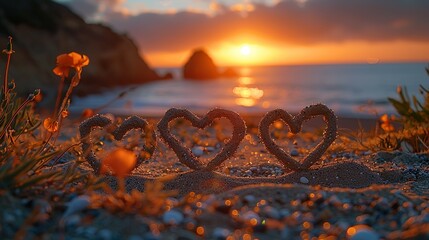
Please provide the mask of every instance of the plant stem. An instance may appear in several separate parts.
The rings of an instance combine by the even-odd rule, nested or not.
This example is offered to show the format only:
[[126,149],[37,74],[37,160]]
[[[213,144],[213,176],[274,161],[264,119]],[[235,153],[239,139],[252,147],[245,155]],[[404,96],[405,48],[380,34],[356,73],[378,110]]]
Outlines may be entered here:
[[58,109],[61,97],[62,90],[64,86],[64,82],[65,80],[64,76],[62,77],[61,78],[60,84],[58,88],[57,97],[54,110],[53,115],[52,117],[54,118],[57,114]]
[[10,126],[17,115],[28,103],[32,101],[32,99],[26,99],[19,107],[15,112],[12,117],[11,119],[3,130],[3,131],[0,136],[0,139],[2,139],[5,134]]
[[125,185],[125,181],[124,177],[119,177],[117,178],[118,182],[118,188],[119,186],[118,190],[125,193],[125,189],[126,189]]
[[7,56],[7,60],[5,70],[4,76],[3,89],[4,98],[7,99],[7,98],[8,90],[7,92],[8,84],[8,76],[9,66],[10,64],[11,54],[8,53]]
[[[61,114],[65,107],[67,103],[67,101],[71,94],[74,87],[72,86],[74,85],[70,85],[65,95],[58,113],[57,119],[60,119],[61,118]],[[76,77],[75,75],[73,78]]]

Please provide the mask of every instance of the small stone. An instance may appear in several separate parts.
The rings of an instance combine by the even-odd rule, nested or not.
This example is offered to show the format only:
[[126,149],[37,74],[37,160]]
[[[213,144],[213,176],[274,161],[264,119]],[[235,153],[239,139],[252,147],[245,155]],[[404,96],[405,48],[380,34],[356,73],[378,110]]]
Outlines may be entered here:
[[213,147],[206,147],[206,149],[205,150],[209,152],[211,152],[215,151],[215,148]]
[[280,210],[281,219],[282,218],[287,217],[291,215],[291,212],[287,209],[284,209]]
[[81,221],[81,217],[77,215],[73,215],[64,220],[64,225],[68,228],[73,228],[77,226],[78,226]]
[[67,205],[69,206],[63,215],[63,219],[80,211],[88,207],[90,203],[90,199],[89,196],[83,195],[82,195],[72,199]]
[[143,240],[143,238],[137,235],[131,235],[133,236],[129,236],[127,240]]
[[150,232],[145,234],[144,234],[142,239],[147,240],[157,240],[161,239],[159,235],[160,234],[156,235]]
[[292,149],[290,153],[291,156],[299,156],[299,153],[297,149]]
[[112,238],[112,234],[110,230],[106,229],[101,229],[103,230],[99,231],[98,235],[100,239],[107,240],[113,239]]
[[216,239],[226,239],[231,233],[231,231],[225,228],[220,228],[218,227],[213,230],[213,238]]
[[244,213],[241,217],[241,219],[245,221],[249,221],[253,219],[254,219],[258,222],[256,223],[260,223],[260,216],[256,213],[252,211],[248,211]]
[[184,219],[184,217],[182,213],[176,210],[171,210],[169,211],[164,213],[162,217],[164,223],[167,224],[177,225],[181,223]]
[[192,153],[197,157],[199,157],[203,155],[204,151],[204,147],[200,146],[194,146],[192,149]]
[[285,227],[281,232],[281,239],[291,239],[292,233],[292,231],[287,227]]
[[245,197],[244,195],[244,200],[248,203],[254,203],[256,200],[255,196],[251,195],[246,195]]
[[372,154],[372,151],[370,150],[366,151],[364,151],[363,150],[362,155],[367,156]]
[[97,228],[93,227],[89,227],[84,230],[84,235],[89,238],[95,238],[95,234],[97,230]]
[[347,234],[350,240],[376,240],[380,239],[377,233],[370,227],[366,225],[356,225],[349,228],[348,227]]
[[300,177],[300,182],[304,184],[308,184],[309,182],[308,178],[304,177]]
[[3,216],[3,220],[8,223],[12,223],[16,221],[16,217],[13,215],[8,213],[4,213]]
[[340,199],[335,195],[331,195],[333,196],[329,197],[328,201],[332,204],[341,204],[341,203]]
[[269,217],[273,219],[279,219],[281,218],[281,214],[280,213],[277,209],[270,206],[266,206],[264,209],[264,211],[267,215]]

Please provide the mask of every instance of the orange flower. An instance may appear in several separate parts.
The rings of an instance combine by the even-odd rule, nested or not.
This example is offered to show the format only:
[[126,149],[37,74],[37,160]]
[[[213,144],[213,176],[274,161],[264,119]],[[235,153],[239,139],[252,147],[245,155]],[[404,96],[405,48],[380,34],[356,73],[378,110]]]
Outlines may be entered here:
[[393,126],[392,122],[394,119],[394,117],[393,116],[389,118],[390,117],[386,114],[385,114],[380,117],[381,127],[384,131],[389,132],[391,132],[395,130],[394,126]]
[[134,168],[137,161],[137,158],[135,154],[131,151],[127,150],[123,148],[119,148],[114,150],[107,155],[102,162],[101,171],[101,173],[105,173],[109,171],[110,171],[119,178],[123,178]]
[[58,56],[57,57],[57,65],[53,70],[54,73],[59,76],[64,77],[68,77],[70,72],[70,68],[74,68],[77,72],[80,72],[82,67],[87,66],[89,63],[89,58],[85,55],[74,52],[73,52],[66,54],[62,54]]
[[61,112],[61,117],[64,118],[68,117],[69,115],[69,111],[66,109]]
[[49,132],[53,133],[54,132],[58,131],[59,125],[58,121],[54,120],[53,119],[48,117],[48,118],[45,119],[43,123],[44,128]]

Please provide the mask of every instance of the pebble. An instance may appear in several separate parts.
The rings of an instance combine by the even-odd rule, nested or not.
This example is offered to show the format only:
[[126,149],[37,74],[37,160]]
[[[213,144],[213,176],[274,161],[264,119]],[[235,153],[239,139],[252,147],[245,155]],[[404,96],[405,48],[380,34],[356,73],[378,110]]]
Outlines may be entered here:
[[299,153],[297,149],[292,149],[290,153],[291,156],[299,156]]
[[64,220],[64,223],[67,228],[70,228],[78,226],[78,225],[81,221],[81,217],[77,215],[73,215]]
[[260,216],[256,213],[252,211],[249,211],[245,212],[245,213],[241,215],[241,219],[245,221],[249,221],[253,219],[256,219],[257,222],[260,223]]
[[[156,235],[152,234],[154,233],[148,233],[144,234],[144,235],[142,239],[147,240],[157,240],[161,239],[159,235],[160,234]],[[180,239],[180,237],[177,237],[177,239]]]
[[287,209],[281,209],[280,212],[281,218],[287,217],[291,215],[291,212]]
[[113,239],[112,238],[112,234],[110,230],[106,229],[101,229],[103,230],[99,231],[98,235],[100,239],[107,240]]
[[308,184],[309,182],[308,178],[304,177],[300,177],[300,182],[304,184]]
[[367,156],[372,154],[372,151],[370,150],[366,151],[364,151],[363,150],[362,155]]
[[133,235],[129,236],[127,240],[145,240],[143,238],[137,235]]
[[257,201],[256,200],[255,196],[251,195],[246,195],[244,198],[245,201],[249,203],[253,203]]
[[206,151],[211,152],[215,151],[215,148],[213,147],[206,147]]
[[287,227],[285,227],[281,232],[281,239],[291,239],[292,233],[292,231]]
[[184,217],[182,213],[176,210],[171,210],[166,212],[165,212],[162,217],[164,223],[167,224],[177,225],[181,223],[184,219]]
[[197,157],[199,157],[203,155],[204,151],[204,147],[200,146],[194,146],[192,149],[192,153]]
[[350,240],[376,240],[380,239],[377,233],[370,227],[366,225],[357,225],[350,227],[347,231],[347,233],[349,237]]
[[265,214],[269,217],[273,219],[279,219],[281,218],[281,214],[277,209],[270,206],[266,206],[263,210],[264,210]]
[[213,238],[216,239],[226,239],[231,233],[231,231],[225,228],[221,228],[217,227],[213,230]]
[[89,227],[84,230],[84,235],[90,238],[94,238],[96,231],[97,233],[97,228],[95,227]]
[[67,209],[63,215],[63,219],[80,211],[88,207],[90,203],[90,199],[89,196],[85,195],[81,195],[71,200],[67,205],[68,205]]

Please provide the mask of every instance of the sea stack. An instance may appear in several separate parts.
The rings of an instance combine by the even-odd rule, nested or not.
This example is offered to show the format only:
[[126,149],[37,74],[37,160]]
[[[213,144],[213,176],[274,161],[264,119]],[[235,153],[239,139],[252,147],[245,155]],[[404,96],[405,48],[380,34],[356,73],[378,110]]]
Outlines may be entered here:
[[202,49],[196,49],[188,60],[185,64],[183,68],[183,78],[187,79],[200,80],[206,80],[215,79],[221,77],[235,77],[239,75],[231,68],[227,68],[227,70],[223,73],[220,72],[211,57]]

